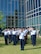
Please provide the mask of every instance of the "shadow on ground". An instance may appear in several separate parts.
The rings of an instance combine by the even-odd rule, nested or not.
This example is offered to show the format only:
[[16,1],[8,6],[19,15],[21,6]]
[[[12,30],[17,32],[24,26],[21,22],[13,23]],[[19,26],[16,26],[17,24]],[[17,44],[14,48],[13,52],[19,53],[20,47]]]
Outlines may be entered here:
[[4,47],[6,45],[4,43],[0,43],[0,47]]
[[32,50],[37,49],[41,49],[41,47],[37,47],[33,48],[25,49],[26,50]]

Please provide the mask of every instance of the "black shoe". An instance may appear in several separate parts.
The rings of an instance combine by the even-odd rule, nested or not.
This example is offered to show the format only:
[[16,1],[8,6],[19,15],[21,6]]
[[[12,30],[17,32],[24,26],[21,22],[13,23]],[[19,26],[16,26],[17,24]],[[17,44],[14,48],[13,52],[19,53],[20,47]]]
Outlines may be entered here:
[[23,50],[25,49],[20,49]]

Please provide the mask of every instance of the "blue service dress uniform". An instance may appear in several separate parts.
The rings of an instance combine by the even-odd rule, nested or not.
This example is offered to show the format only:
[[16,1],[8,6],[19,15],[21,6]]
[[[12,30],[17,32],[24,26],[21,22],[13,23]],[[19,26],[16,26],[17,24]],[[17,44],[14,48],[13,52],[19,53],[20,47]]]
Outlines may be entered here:
[[17,31],[12,30],[13,41],[13,45],[16,45],[17,41],[16,39],[16,35]]
[[21,50],[24,50],[24,33],[22,31],[19,37],[20,41]]
[[9,43],[13,42],[12,41],[12,32],[13,31],[9,30],[8,31]]
[[37,45],[36,44],[36,30],[32,30],[31,33],[31,37],[33,46]]
[[5,44],[8,45],[8,33],[9,32],[5,31],[4,32]]
[[25,39],[25,45],[27,43],[27,39],[28,37],[27,36],[28,30],[26,29],[23,31]]
[[21,32],[21,30],[19,29],[15,31],[17,31],[16,37],[17,35],[17,40],[16,38],[18,44],[19,39],[19,36]]

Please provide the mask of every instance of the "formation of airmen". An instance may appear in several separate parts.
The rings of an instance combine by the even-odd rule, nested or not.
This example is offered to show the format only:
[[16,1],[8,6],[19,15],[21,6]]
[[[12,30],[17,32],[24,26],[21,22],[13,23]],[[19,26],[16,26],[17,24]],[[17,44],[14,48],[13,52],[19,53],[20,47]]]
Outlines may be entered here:
[[21,50],[24,50],[24,47],[27,42],[28,36],[26,35],[30,34],[31,36],[32,45],[35,46],[36,44],[36,31],[34,27],[29,29],[29,27],[27,28],[13,28],[9,29],[9,28],[2,31],[2,33],[4,33],[5,44],[7,45],[12,42],[13,42],[13,45],[15,45],[19,42],[17,41],[20,41]]

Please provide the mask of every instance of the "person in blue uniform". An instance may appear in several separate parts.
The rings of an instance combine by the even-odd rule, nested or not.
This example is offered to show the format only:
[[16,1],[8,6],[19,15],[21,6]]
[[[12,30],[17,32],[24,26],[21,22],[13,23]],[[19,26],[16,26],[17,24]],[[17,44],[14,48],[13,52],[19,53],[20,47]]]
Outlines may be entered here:
[[13,45],[16,45],[17,41],[16,43],[16,36],[17,32],[14,27],[13,29],[12,27],[12,31],[13,41]]
[[25,42],[25,44],[27,44],[27,40],[28,36],[27,38],[28,33],[28,29],[26,27],[23,32],[24,32]]
[[32,41],[32,45],[35,46],[36,44],[36,31],[34,27],[33,28],[32,32],[31,30]]
[[6,29],[5,28],[4,32],[5,44],[8,45],[8,30]]
[[8,31],[9,43],[13,42],[12,41],[12,38],[11,29],[8,29]]
[[21,50],[24,50],[24,38],[25,40],[23,30],[22,28],[20,35],[19,36],[20,42]]
[[16,36],[17,44],[19,41],[19,34],[21,33],[21,29],[19,28],[16,29],[17,33]]

